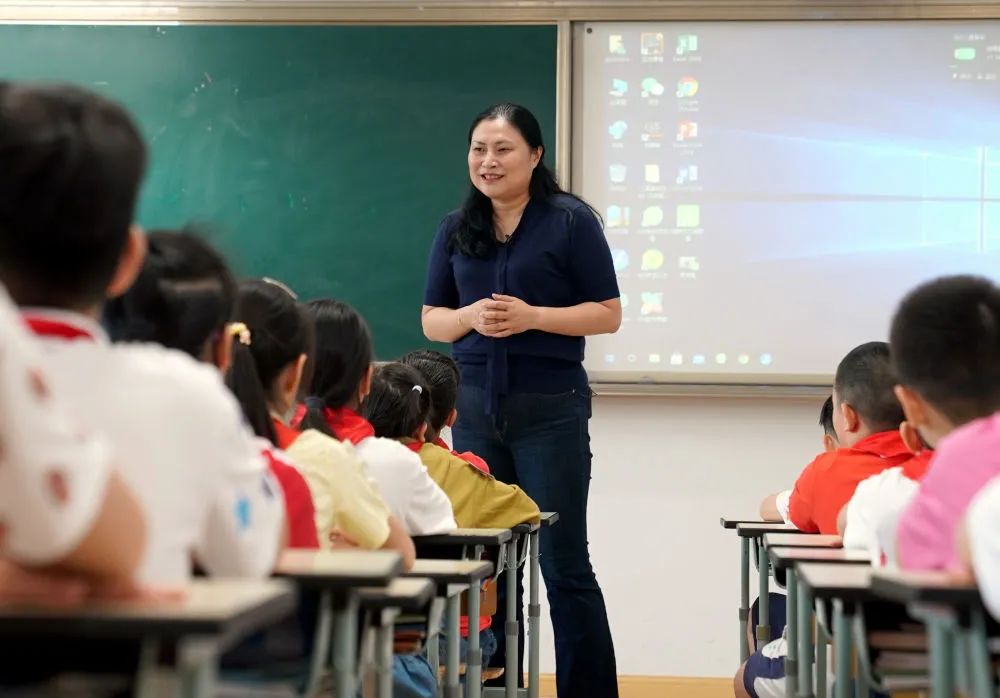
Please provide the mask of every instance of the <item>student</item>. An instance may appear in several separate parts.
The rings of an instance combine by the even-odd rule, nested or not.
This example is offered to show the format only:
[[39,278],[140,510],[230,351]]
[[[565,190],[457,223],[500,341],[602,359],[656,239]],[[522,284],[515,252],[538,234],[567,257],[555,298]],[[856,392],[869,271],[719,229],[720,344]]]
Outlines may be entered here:
[[294,413],[303,371],[312,350],[312,328],[302,308],[284,285],[266,279],[244,281],[239,288],[234,313],[247,335],[235,339],[228,381],[255,430],[285,450],[290,458],[301,468],[309,483],[316,509],[316,524],[323,547],[344,543],[368,549],[393,549],[403,554],[405,568],[410,568],[416,558],[413,543],[400,521],[391,514],[364,471],[363,464],[351,448],[316,430],[308,429],[300,432],[288,426],[286,420]]
[[[457,453],[446,444],[441,437],[441,432],[444,428],[453,426],[458,416],[456,406],[460,375],[456,362],[450,357],[434,350],[420,350],[405,354],[399,363],[416,369],[424,383],[430,387],[430,406],[424,440],[450,452],[488,475],[490,467],[484,460],[471,452]],[[492,616],[482,615],[479,620],[480,646],[482,650],[482,665],[488,667],[497,645],[495,636],[491,629]],[[469,618],[463,615],[460,621],[460,632],[463,639],[469,636]],[[494,585],[487,593],[495,594],[497,590]],[[465,650],[463,645],[462,653],[464,658]],[[442,634],[442,642],[447,638]]]
[[538,519],[540,513],[536,504],[517,486],[502,483],[444,448],[424,441],[432,399],[430,389],[414,368],[398,363],[381,365],[373,376],[370,393],[363,404],[364,415],[379,436],[398,440],[419,455],[431,476],[441,487],[450,499],[459,528],[510,528],[519,524]]
[[456,408],[460,374],[457,364],[451,357],[433,350],[420,350],[406,354],[400,359],[400,363],[413,367],[418,371],[425,382],[431,389],[431,406],[425,440],[449,451],[487,474],[490,472],[488,464],[482,458],[471,452],[458,453],[445,442],[441,436],[443,429],[453,427],[458,417],[458,413]]
[[46,376],[39,367],[36,358],[38,349],[5,291],[0,287],[0,444],[0,520],[2,524],[2,559],[0,563],[0,601],[62,604],[80,600],[88,593],[110,587],[122,590],[130,586],[142,556],[146,535],[145,520],[138,501],[115,470],[112,449],[103,436],[79,430],[58,395],[51,394]]
[[977,494],[968,508],[965,529],[960,537],[960,546],[964,548],[962,554],[964,573],[976,579],[985,605],[994,618],[1000,620],[1000,538],[996,535],[1000,527],[1000,477],[995,477]]
[[[903,418],[902,409],[893,392],[895,383],[890,363],[889,345],[883,342],[870,342],[859,346],[846,355],[837,368],[832,395],[832,419],[838,446],[835,450],[821,453],[799,475],[789,499],[789,521],[804,532],[837,534],[836,517],[850,498],[859,482],[886,469],[900,465],[912,457],[898,431]],[[766,698],[784,696],[784,659],[787,653],[787,640],[782,636],[755,652],[736,674],[733,687],[737,697]]]
[[[192,231],[152,231],[147,236],[148,250],[141,272],[127,293],[105,305],[104,322],[113,341],[153,342],[185,352],[200,362],[215,364],[225,374],[229,367],[232,345],[230,320],[236,295],[236,284],[222,256]],[[313,549],[319,547],[312,496],[304,478],[269,438],[270,434],[258,432],[262,452],[284,495],[288,534],[287,547]],[[234,336],[249,342],[249,333],[242,325]],[[262,402],[260,409],[267,410]]]
[[284,513],[280,492],[219,373],[176,351],[153,345],[111,345],[96,321],[104,300],[124,293],[140,271],[146,240],[132,220],[145,162],[145,149],[137,127],[119,106],[78,88],[4,85],[0,85],[0,231],[0,275],[28,323],[45,346],[44,359],[53,392],[63,396],[86,427],[103,432],[117,452],[120,474],[144,506],[149,536],[137,577],[142,583],[177,584],[190,579],[192,556],[211,575],[259,577],[270,573],[282,544]]
[[353,444],[357,453],[378,485],[382,497],[410,535],[426,535],[451,531],[456,527],[454,514],[447,496],[431,477],[417,456],[395,441],[376,437],[374,428],[359,412],[371,385],[373,352],[371,336],[364,320],[350,305],[331,299],[309,301],[306,308],[314,324],[316,347],[313,373],[305,405],[297,411],[296,420],[301,428],[313,428]]
[[853,495],[838,517],[838,532],[843,537],[843,548],[869,551],[874,566],[896,565],[894,535],[885,536],[885,531],[895,531],[893,523],[917,490],[918,482],[924,477],[934,451],[921,439],[918,431],[907,421],[900,424],[900,436],[913,456],[900,466],[887,469],[859,483]]
[[[788,489],[764,499],[760,506],[760,517],[765,521],[789,523],[788,509],[792,491]],[[833,398],[829,395],[822,405],[818,424],[823,428],[823,434],[822,441],[825,454],[834,451],[838,448],[837,436],[833,424]]]
[[1000,415],[995,414],[1000,408],[1000,290],[988,279],[969,276],[944,277],[921,285],[905,297],[892,320],[891,343],[899,384],[897,391],[909,421],[937,451],[913,498],[900,515],[897,533],[899,564],[906,569],[958,569],[959,563],[956,536],[961,519],[973,497],[1000,472]]

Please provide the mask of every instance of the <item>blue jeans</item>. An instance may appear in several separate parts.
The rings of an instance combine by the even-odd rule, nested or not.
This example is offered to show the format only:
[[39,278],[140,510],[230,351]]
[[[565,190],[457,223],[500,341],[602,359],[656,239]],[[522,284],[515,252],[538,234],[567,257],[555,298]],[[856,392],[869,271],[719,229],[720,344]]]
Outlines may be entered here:
[[[558,695],[570,697],[614,698],[618,696],[615,655],[604,599],[590,561],[587,536],[587,503],[591,473],[591,458],[588,422],[591,415],[591,395],[577,390],[553,395],[518,393],[502,397],[496,416],[486,415],[486,392],[480,388],[462,385],[458,401],[458,420],[452,432],[458,451],[470,450],[486,460],[493,474],[501,481],[521,486],[543,511],[559,512],[560,520],[551,528],[542,530],[540,542],[541,563],[554,631]],[[498,612],[492,624],[499,644],[492,666],[504,666],[506,653],[505,624],[505,584],[500,581]],[[519,685],[523,674],[523,623],[518,651]],[[523,619],[523,584],[518,574],[518,619]]]

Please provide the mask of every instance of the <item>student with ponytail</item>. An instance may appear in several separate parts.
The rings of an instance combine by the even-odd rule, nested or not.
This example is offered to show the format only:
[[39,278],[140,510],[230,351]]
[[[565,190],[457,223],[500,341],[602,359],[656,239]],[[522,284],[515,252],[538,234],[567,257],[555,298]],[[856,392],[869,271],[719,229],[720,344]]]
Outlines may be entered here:
[[539,518],[539,508],[518,486],[502,483],[446,449],[425,441],[433,394],[416,369],[397,362],[380,366],[375,372],[371,384],[371,391],[363,405],[364,414],[374,428],[376,435],[398,440],[419,456],[433,479],[440,485],[451,501],[459,528],[508,528]]
[[270,432],[275,443],[286,450],[304,474],[312,492],[320,541],[324,547],[341,543],[369,549],[394,549],[403,554],[406,568],[412,566],[415,556],[414,544],[400,522],[392,516],[365,473],[362,463],[352,449],[326,434],[310,428],[300,432],[289,427],[287,421],[293,414],[301,380],[313,343],[312,326],[290,290],[280,283],[265,279],[245,281],[240,285],[233,314],[250,335],[245,342],[239,336],[234,343],[228,382],[254,428],[260,433]]
[[450,531],[456,526],[452,507],[447,496],[429,474],[417,456],[395,441],[376,437],[375,429],[360,413],[362,404],[371,386],[373,350],[370,332],[363,318],[348,304],[332,299],[321,299],[308,302],[306,309],[314,323],[316,350],[311,385],[304,405],[296,415],[301,428],[313,428],[352,443],[378,485],[383,498],[411,535],[425,535]]

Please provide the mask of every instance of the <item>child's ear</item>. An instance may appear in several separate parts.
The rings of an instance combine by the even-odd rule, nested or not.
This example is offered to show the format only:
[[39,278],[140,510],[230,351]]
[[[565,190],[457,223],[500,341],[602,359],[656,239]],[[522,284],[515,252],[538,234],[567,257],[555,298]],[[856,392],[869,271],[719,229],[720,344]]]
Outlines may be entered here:
[[823,437],[824,450],[827,452],[831,452],[837,450],[837,446],[836,442],[833,437],[829,434],[824,434]]
[[359,403],[364,402],[364,399],[370,394],[373,375],[375,367],[374,364],[370,364],[363,375],[361,384],[359,390]]
[[909,451],[916,455],[920,453],[925,449],[917,430],[911,423],[905,421],[900,424],[899,430],[902,441]]
[[849,404],[845,402],[840,404],[840,407],[844,420],[845,427],[848,433],[855,433],[859,431],[861,427],[861,422],[860,417],[855,409]]
[[453,427],[457,420],[458,414],[457,409],[452,409],[445,421],[445,425],[450,428]]
[[232,338],[228,331],[224,331],[217,339],[212,349],[213,353],[213,362],[219,369],[223,376],[227,374],[232,362]]
[[909,387],[902,385],[896,385],[894,389],[895,394],[903,410],[906,420],[912,428],[919,429],[922,425],[926,425],[928,417],[923,400]]
[[419,428],[414,436],[417,440],[422,442],[426,440],[426,433],[428,428],[428,424],[424,421]]
[[111,299],[121,296],[132,286],[142,269],[147,250],[147,241],[144,231],[137,225],[133,224],[130,228],[116,268],[114,274],[105,291],[106,298]]

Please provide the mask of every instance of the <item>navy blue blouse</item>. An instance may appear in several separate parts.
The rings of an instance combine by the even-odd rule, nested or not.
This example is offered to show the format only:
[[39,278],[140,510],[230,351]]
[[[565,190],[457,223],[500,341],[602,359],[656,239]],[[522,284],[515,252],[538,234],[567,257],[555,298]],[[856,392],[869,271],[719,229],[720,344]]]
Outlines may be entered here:
[[[486,258],[474,258],[448,248],[460,214],[453,212],[442,221],[431,249],[424,305],[436,307],[460,308],[497,293],[514,296],[533,306],[568,307],[587,302],[601,302],[620,297],[610,250],[598,218],[585,204],[570,196],[558,195],[547,201],[530,200],[509,243],[497,243]],[[587,388],[587,378],[583,366],[585,339],[533,330],[502,339],[488,338],[472,330],[453,344],[453,352],[466,384],[486,388],[494,404],[498,396],[514,392],[556,393]]]

